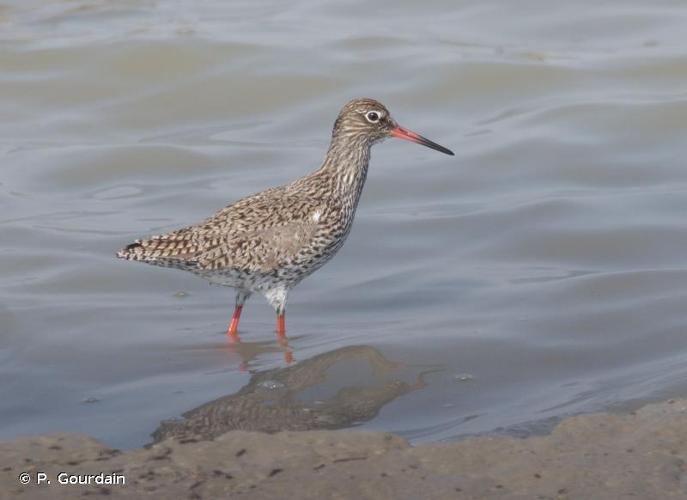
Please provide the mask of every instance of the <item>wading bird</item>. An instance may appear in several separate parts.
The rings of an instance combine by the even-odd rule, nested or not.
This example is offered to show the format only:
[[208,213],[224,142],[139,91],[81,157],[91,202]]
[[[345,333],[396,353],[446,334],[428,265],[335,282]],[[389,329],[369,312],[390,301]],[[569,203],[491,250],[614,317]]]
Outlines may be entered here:
[[330,260],[341,247],[349,234],[367,173],[371,146],[389,137],[394,137],[417,143],[452,156],[452,151],[398,125],[384,105],[372,99],[354,99],[344,106],[334,124],[330,145],[321,168],[287,185],[272,188],[244,198],[222,209],[202,223],[130,243],[116,254],[120,258],[189,271],[217,284],[236,288],[235,308],[227,334],[237,339],[237,330],[244,302],[255,292],[262,293],[277,312],[277,333],[280,339],[285,339],[285,309],[289,291],[302,280]]

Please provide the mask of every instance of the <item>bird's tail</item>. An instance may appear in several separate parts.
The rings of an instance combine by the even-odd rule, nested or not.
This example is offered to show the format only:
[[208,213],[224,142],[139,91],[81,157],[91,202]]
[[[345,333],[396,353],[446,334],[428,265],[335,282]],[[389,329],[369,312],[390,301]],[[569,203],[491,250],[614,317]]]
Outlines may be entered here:
[[119,258],[129,260],[147,260],[144,246],[141,240],[137,240],[132,243],[119,250],[115,255]]
[[169,267],[185,267],[195,265],[194,257],[197,250],[196,246],[192,242],[190,232],[186,229],[182,229],[166,234],[153,236],[147,239],[136,240],[132,243],[119,250],[116,254],[118,258],[134,261],[142,261],[151,264]]

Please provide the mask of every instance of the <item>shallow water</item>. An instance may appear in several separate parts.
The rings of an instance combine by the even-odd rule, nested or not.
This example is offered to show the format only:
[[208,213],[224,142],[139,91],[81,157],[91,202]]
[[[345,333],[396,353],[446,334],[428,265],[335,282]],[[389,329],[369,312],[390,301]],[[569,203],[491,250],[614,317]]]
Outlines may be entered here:
[[[687,257],[687,170],[684,163],[687,108],[687,8],[679,1],[542,2],[472,1],[293,2],[16,0],[0,6],[0,372],[0,437],[64,430],[86,432],[117,447],[146,443],[160,422],[240,390],[256,372],[285,366],[284,354],[274,340],[272,310],[257,296],[244,309],[241,347],[229,346],[223,334],[233,306],[233,293],[188,274],[116,260],[113,251],[135,238],[197,222],[234,199],[300,176],[319,166],[337,110],[351,97],[368,96],[383,100],[400,123],[456,151],[455,158],[396,140],[375,147],[370,172],[353,230],[340,255],[291,293],[287,320],[295,363],[351,345],[369,346],[404,372],[425,372],[423,387],[398,396],[358,428],[395,431],[416,442],[449,439],[490,431],[529,432],[562,415],[628,405],[687,391]],[[322,394],[375,381],[374,375],[344,364],[321,381]]]

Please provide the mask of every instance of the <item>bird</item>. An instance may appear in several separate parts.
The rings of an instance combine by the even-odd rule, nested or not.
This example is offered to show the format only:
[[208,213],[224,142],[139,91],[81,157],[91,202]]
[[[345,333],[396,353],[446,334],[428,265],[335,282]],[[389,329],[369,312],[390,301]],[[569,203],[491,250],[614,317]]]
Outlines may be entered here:
[[288,184],[271,188],[243,198],[221,209],[201,223],[135,241],[117,252],[118,258],[188,271],[214,283],[235,288],[235,307],[226,334],[238,341],[238,327],[244,304],[254,293],[261,293],[276,312],[276,334],[280,341],[286,341],[285,313],[288,294],[298,283],[328,262],[342,246],[349,235],[367,175],[371,146],[391,137],[413,142],[452,156],[452,151],[414,132],[398,125],[385,106],[375,99],[357,98],[344,105],[334,123],[329,147],[320,168]]

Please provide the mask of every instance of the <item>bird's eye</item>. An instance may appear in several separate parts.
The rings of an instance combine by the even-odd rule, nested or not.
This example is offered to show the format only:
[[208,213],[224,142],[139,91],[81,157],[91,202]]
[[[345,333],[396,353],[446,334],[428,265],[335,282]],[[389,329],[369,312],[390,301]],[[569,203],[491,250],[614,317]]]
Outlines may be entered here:
[[369,123],[376,123],[378,122],[380,118],[380,114],[378,112],[374,111],[368,111],[365,116]]

